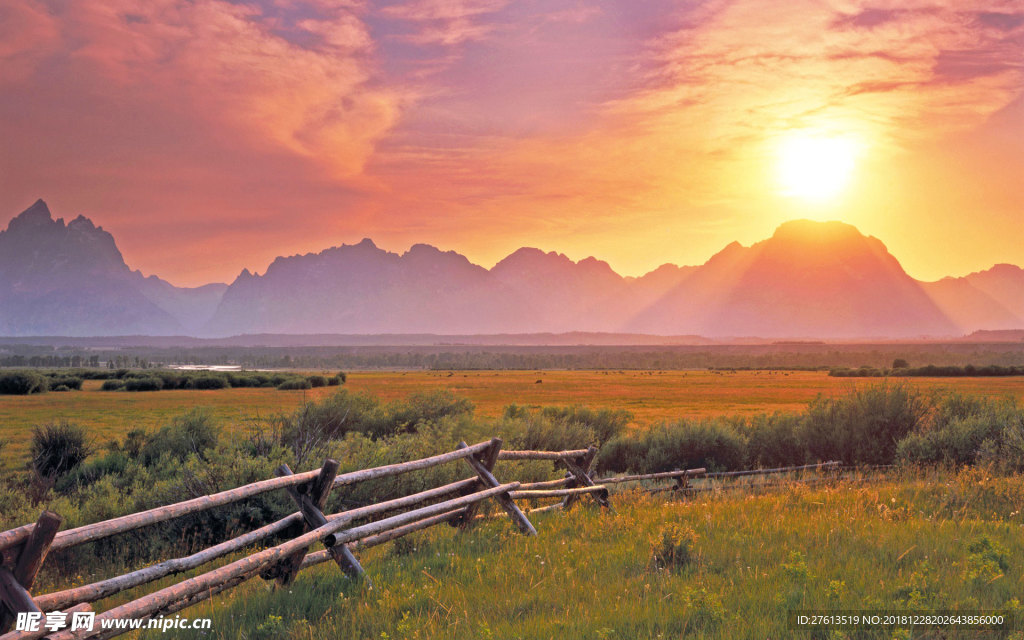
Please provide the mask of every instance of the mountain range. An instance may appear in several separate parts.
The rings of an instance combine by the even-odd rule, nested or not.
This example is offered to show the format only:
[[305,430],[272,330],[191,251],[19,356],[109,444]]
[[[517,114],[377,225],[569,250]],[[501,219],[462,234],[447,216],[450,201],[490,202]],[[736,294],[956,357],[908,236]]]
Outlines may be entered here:
[[1006,263],[962,277],[923,282],[911,278],[881,242],[844,223],[797,220],[782,224],[771,237],[748,247],[733,242],[700,266],[665,265],[639,278],[619,276],[607,263],[591,257],[576,262],[558,253],[522,247],[487,270],[457,253],[418,243],[401,255],[377,247],[371,240],[273,260],[262,275],[243,270],[233,283],[181,289],[153,275],[147,277],[126,265],[112,235],[82,215],[68,223],[54,217],[41,199],[13,219],[0,235],[0,336],[42,336],[186,335],[211,337],[245,334],[494,334],[600,332],[723,338],[741,336],[784,339],[945,338],[977,331],[1024,329],[1024,269]]

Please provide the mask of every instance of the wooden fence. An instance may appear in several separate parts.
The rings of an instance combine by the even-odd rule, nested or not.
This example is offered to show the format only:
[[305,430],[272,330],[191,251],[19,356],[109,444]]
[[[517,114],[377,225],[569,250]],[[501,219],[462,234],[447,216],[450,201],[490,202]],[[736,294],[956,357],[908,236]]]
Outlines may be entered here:
[[[594,448],[572,451],[501,451],[502,441],[498,438],[472,445],[461,442],[454,451],[408,462],[338,474],[339,462],[328,459],[319,470],[295,474],[284,464],[276,470],[276,477],[222,492],[60,532],[61,516],[46,510],[36,522],[0,533],[0,634],[10,628],[18,613],[90,612],[92,602],[196,568],[302,526],[300,535],[95,615],[93,630],[20,632],[15,631],[0,635],[0,640],[108,638],[124,633],[129,629],[103,628],[103,620],[148,619],[177,612],[258,576],[282,586],[290,584],[301,569],[332,560],[346,575],[367,579],[354,552],[445,522],[463,528],[470,526],[482,501],[497,500],[521,534],[536,535],[536,529],[515,500],[558,498],[563,509],[587,494],[603,507],[609,507],[607,488],[592,481],[588,473],[598,450]],[[67,549],[279,490],[289,493],[297,512],[267,525],[195,553],[86,585],[40,595],[31,595],[35,579],[49,552]],[[328,515],[323,513],[330,489],[424,469],[464,459],[474,476],[413,494]],[[552,460],[566,467],[569,477],[556,487],[539,483],[499,482],[491,472],[498,460]],[[310,546],[321,542],[325,549],[309,554]]]
[[[295,537],[95,615],[93,629],[4,633],[0,640],[109,638],[130,631],[124,628],[104,628],[103,620],[148,619],[175,613],[258,576],[282,586],[290,584],[301,570],[331,560],[348,576],[369,581],[354,552],[442,523],[463,528],[471,526],[483,501],[496,500],[521,534],[538,534],[527,515],[516,505],[517,500],[559,499],[555,504],[532,509],[529,513],[570,508],[585,496],[603,508],[610,508],[608,485],[646,481],[671,481],[670,490],[692,491],[691,477],[722,477],[832,467],[839,463],[722,474],[706,474],[703,468],[592,480],[591,470],[598,448],[563,451],[505,451],[499,438],[471,445],[461,442],[454,451],[407,462],[338,474],[339,463],[328,459],[319,470],[295,474],[284,464],[276,470],[276,477],[222,492],[59,532],[62,517],[45,510],[37,522],[0,533],[0,633],[6,631],[19,613],[90,612],[92,602],[196,568],[270,538],[301,529]],[[281,519],[188,556],[171,559],[138,570],[82,586],[32,596],[34,581],[49,552],[70,548],[279,490],[289,493],[297,511]],[[473,473],[471,477],[413,494],[328,515],[323,513],[331,489],[398,475],[462,460]],[[491,472],[498,460],[551,460],[567,469],[563,479],[528,483],[514,482],[500,483]],[[310,546],[321,542],[325,549],[309,554]]]

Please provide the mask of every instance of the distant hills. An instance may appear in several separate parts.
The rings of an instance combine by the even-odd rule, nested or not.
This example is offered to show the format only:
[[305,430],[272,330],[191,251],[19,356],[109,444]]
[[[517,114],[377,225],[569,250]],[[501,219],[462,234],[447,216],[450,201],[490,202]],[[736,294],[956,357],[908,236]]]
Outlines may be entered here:
[[592,258],[574,261],[564,255],[532,248],[519,249],[488,270],[455,253],[419,243],[401,255],[381,249],[368,239],[317,253],[276,258],[261,276],[244,269],[233,283],[181,289],[155,276],[146,277],[126,265],[112,235],[80,216],[69,223],[54,218],[42,199],[14,218],[0,235],[0,336],[41,336],[184,335],[210,337],[246,334],[421,334],[454,335],[592,332],[634,334],[720,338],[752,336],[768,339],[904,339],[956,337],[972,332],[1024,330],[1024,269],[1006,264],[963,277],[923,283],[910,277],[880,241],[840,222],[791,221],[780,226],[772,237],[746,248],[734,242],[700,266],[665,265],[639,278],[621,277],[605,262]]

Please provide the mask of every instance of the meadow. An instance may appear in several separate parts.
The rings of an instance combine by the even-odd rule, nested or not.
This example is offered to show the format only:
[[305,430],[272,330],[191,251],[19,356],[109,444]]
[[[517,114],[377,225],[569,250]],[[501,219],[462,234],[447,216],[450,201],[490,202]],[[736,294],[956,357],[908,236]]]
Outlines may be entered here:
[[[446,389],[475,403],[475,415],[485,418],[499,417],[509,403],[529,407],[564,405],[625,409],[633,415],[634,427],[682,418],[799,411],[819,394],[838,395],[875,381],[868,379],[835,378],[822,371],[622,371],[350,371],[345,388],[353,392],[365,392],[386,401],[399,399],[423,390]],[[214,390],[172,390],[132,393],[100,391],[101,381],[86,380],[81,391],[0,397],[0,439],[9,443],[0,453],[0,468],[10,468],[26,458],[32,426],[65,418],[83,426],[98,445],[136,428],[152,430],[188,409],[205,408],[229,430],[246,431],[254,421],[281,412],[293,411],[308,401],[317,401],[337,391],[333,386],[283,392],[272,388],[238,388]],[[1024,377],[990,378],[914,378],[912,384],[923,391],[956,390],[969,394],[1024,399]]]
[[[786,626],[786,612],[796,609],[999,610],[1023,616],[1024,559],[1024,379],[925,378],[896,382],[836,378],[819,371],[379,371],[349,373],[345,387],[286,391],[269,388],[141,392],[99,391],[99,381],[86,381],[82,391],[0,397],[0,422],[7,445],[0,499],[0,529],[31,521],[43,505],[62,514],[67,528],[270,477],[275,466],[286,461],[297,471],[313,468],[328,454],[349,471],[448,451],[454,443],[503,436],[506,448],[574,448],[599,443],[601,473],[659,471],[679,466],[736,469],[837,458],[856,463],[898,463],[896,468],[812,486],[791,479],[772,489],[653,495],[638,490],[613,492],[611,512],[583,504],[569,512],[534,514],[538,537],[521,537],[502,516],[463,531],[441,526],[359,554],[371,583],[349,581],[330,563],[304,571],[290,588],[276,590],[258,578],[184,614],[214,619],[209,637],[227,640],[334,638],[777,638],[797,635]],[[50,557],[36,592],[88,582],[196,549],[278,518],[294,509],[284,496],[272,495],[137,534]],[[71,468],[28,469],[32,426],[61,419],[77,424],[94,447]],[[374,481],[333,493],[331,511],[409,493],[463,477],[466,469],[445,467],[392,481]],[[500,463],[495,474],[503,481],[560,477],[551,463]],[[973,632],[924,635],[890,630],[800,633],[815,638],[979,637]],[[141,594],[127,592],[97,604],[102,611]],[[985,636],[1024,640],[1021,630]],[[196,637],[188,632],[168,632],[145,637]]]
[[[330,563],[305,570],[287,590],[274,589],[258,578],[185,612],[188,618],[212,617],[210,637],[224,640],[323,639],[514,638],[518,639],[775,638],[1024,638],[1024,633],[930,632],[884,629],[870,631],[798,632],[787,628],[788,610],[990,610],[1023,615],[1024,477],[995,477],[974,468],[959,472],[906,473],[870,482],[852,480],[813,489],[795,482],[761,493],[730,492],[683,499],[633,491],[613,495],[613,512],[586,505],[569,512],[533,515],[538,537],[519,536],[503,516],[464,532],[443,525],[359,554],[372,585],[348,580]],[[188,632],[171,632],[143,637],[191,638]],[[126,593],[107,604],[130,599]]]

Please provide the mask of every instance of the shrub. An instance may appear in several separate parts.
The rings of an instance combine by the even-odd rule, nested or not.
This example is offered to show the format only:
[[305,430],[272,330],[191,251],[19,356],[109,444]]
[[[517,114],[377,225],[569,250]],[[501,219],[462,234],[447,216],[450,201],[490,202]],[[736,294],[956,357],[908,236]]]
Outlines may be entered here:
[[101,386],[101,390],[106,391],[112,391],[123,390],[125,386],[125,381],[120,379],[108,379],[103,382]]
[[748,425],[743,428],[748,441],[748,466],[765,468],[804,464],[807,460],[807,447],[804,439],[805,417],[801,415],[777,412],[773,414],[759,414],[753,417]]
[[337,386],[341,385],[342,381],[341,377],[336,375],[331,377],[327,378],[327,386]]
[[942,397],[934,412],[931,420],[899,442],[898,455],[901,461],[923,464],[948,464],[958,466],[989,462],[1009,472],[1024,468],[1024,451],[1021,446],[1021,435],[1024,431],[1024,414],[1012,399],[997,400],[951,393]]
[[706,418],[698,420],[687,420],[659,425],[637,436],[620,436],[611,440],[602,448],[598,460],[598,469],[616,472],[630,471],[641,473],[652,473],[684,468],[706,467],[710,470],[729,470],[742,468],[746,457],[746,439],[737,428],[738,421],[721,418]]
[[35,426],[32,432],[31,450],[32,466],[34,471],[43,478],[59,478],[83,462],[91,454],[91,447],[87,441],[84,428],[63,420],[58,422]]
[[56,388],[61,386],[65,387],[62,391],[73,390],[81,390],[83,382],[82,378],[77,376],[59,375],[50,376],[49,385],[52,390],[59,390]]
[[839,398],[817,397],[808,407],[803,432],[803,438],[811,460],[838,460],[848,464],[887,464],[894,461],[898,443],[916,428],[928,411],[929,405],[926,399],[907,384],[885,382],[858,388]]
[[47,378],[33,371],[13,371],[0,374],[0,395],[27,395],[37,393],[45,393],[48,389],[48,382]]
[[329,441],[339,439],[349,432],[367,432],[374,425],[384,422],[379,404],[375,398],[364,394],[351,394],[343,390],[318,402],[308,402],[293,414],[280,414],[270,418],[271,428],[280,434],[280,444],[291,449],[299,461],[321,451]]
[[193,453],[203,459],[206,452],[216,446],[220,430],[213,422],[211,414],[207,410],[197,408],[172,419],[171,423],[147,438],[140,452],[143,463],[148,467],[165,455],[181,460]]
[[324,376],[318,375],[314,375],[312,376],[308,376],[307,379],[312,387],[315,388],[323,387],[327,386],[327,380]]
[[124,474],[130,463],[130,457],[123,451],[111,451],[102,457],[79,465],[63,477],[56,483],[55,488],[58,492],[64,493],[90,485],[94,483],[104,476],[118,474]]
[[201,376],[190,379],[190,385],[193,389],[202,390],[209,390],[224,389],[230,386],[228,381],[225,377],[217,376]]
[[163,381],[157,377],[146,377],[144,378],[129,378],[124,380],[124,390],[131,392],[158,391],[163,389]]
[[304,378],[292,378],[294,379],[284,380],[278,383],[275,387],[279,390],[304,390],[311,389],[312,386],[309,380]]
[[414,393],[403,400],[397,400],[390,403],[385,407],[381,419],[367,425],[367,432],[372,436],[377,437],[416,430],[418,425],[424,423],[435,423],[442,418],[450,416],[458,416],[472,413],[475,407],[470,400],[457,396],[447,388]]
[[670,523],[662,529],[654,541],[652,555],[652,563],[656,569],[676,570],[686,568],[696,561],[695,545],[697,540],[697,533],[690,527],[676,523]]
[[542,414],[546,417],[565,425],[576,424],[590,428],[593,431],[597,446],[601,445],[624,432],[627,425],[634,418],[630,412],[623,410],[615,410],[604,408],[595,410],[585,407],[569,406],[567,407],[546,407],[542,409]]

